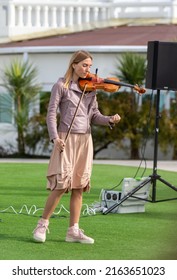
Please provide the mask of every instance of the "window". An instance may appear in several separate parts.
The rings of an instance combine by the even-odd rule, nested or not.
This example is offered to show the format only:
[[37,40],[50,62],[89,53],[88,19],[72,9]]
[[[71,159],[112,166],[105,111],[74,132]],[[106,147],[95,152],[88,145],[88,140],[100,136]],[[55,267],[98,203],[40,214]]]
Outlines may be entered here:
[[6,93],[0,93],[0,123],[12,123],[12,96],[11,98],[10,94]]
[[50,97],[50,92],[42,92],[40,95],[40,114],[46,114],[49,101]]

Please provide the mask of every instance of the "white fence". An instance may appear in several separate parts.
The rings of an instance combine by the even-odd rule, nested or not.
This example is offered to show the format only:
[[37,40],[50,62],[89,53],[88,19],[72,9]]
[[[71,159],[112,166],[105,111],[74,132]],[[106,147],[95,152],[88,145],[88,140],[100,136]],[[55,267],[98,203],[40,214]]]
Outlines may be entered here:
[[147,1],[143,0],[135,1],[120,0],[100,1],[93,0],[87,1],[77,0],[73,1],[61,0],[0,0],[0,38],[5,37],[9,37],[22,36],[28,34],[34,34],[51,31],[55,32],[59,29],[61,33],[68,32],[75,30],[86,30],[98,25],[107,25],[112,21],[121,19],[150,18],[161,19],[171,23],[177,21],[177,0],[169,0],[159,1],[151,0]]

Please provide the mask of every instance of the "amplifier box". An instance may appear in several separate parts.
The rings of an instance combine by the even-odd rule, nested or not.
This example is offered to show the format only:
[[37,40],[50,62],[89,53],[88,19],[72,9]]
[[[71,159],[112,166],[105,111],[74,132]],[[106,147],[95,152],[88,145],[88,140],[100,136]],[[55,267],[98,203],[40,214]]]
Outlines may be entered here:
[[[129,194],[132,190],[138,186],[143,182],[149,178],[147,177],[137,178],[139,179],[129,178],[124,178],[122,186],[122,191],[106,190],[107,189],[101,191],[101,206],[106,210],[117,203],[124,197]],[[148,199],[149,195],[149,191],[151,184],[149,181],[147,184],[146,184],[123,202],[118,206],[114,208],[111,212],[114,213],[132,213],[145,212],[145,205]]]

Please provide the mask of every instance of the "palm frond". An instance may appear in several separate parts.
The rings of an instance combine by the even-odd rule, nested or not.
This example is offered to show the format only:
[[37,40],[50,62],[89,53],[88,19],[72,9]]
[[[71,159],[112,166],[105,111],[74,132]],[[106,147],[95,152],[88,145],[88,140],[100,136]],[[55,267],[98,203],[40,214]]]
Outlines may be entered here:
[[122,55],[119,61],[120,65],[119,66],[119,74],[117,71],[116,74],[117,76],[124,81],[134,85],[135,84],[139,84],[139,85],[143,84],[145,76],[146,66],[146,59],[142,56],[138,54],[130,53],[126,53]]

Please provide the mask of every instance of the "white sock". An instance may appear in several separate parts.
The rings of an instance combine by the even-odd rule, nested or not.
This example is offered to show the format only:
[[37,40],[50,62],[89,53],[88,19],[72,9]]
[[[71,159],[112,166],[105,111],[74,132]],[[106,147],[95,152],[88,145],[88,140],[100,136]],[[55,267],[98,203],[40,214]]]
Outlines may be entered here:
[[40,219],[44,222],[48,222],[50,220],[42,218]]
[[78,223],[75,223],[74,226],[74,228],[79,229],[79,227]]
[[78,223],[75,223],[74,225],[69,228],[79,229],[79,227]]

